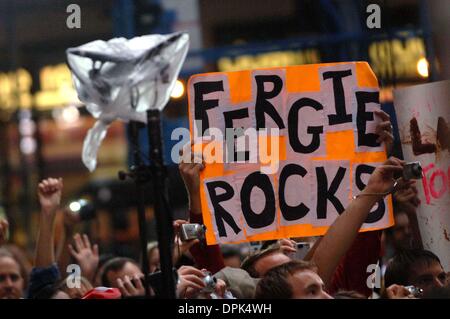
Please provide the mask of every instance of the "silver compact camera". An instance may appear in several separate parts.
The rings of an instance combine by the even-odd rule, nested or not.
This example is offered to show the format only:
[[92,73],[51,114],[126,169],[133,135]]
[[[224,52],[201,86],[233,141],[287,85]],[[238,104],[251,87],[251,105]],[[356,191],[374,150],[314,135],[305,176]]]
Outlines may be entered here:
[[404,180],[417,179],[421,179],[422,177],[422,168],[420,162],[416,161],[417,162],[410,162],[405,164],[403,168],[403,178]]
[[180,237],[181,241],[187,241],[195,239],[199,239],[201,242],[205,237],[206,228],[204,225],[198,224],[182,224],[181,227],[180,233]]
[[409,292],[409,293],[415,297],[418,297],[422,295],[423,293],[423,289],[417,287],[410,285],[412,286],[405,286],[405,287]]
[[202,293],[211,293],[215,291],[217,280],[215,277],[213,277],[211,273],[207,271],[205,273],[204,271],[205,276],[203,279],[205,286],[202,290]]

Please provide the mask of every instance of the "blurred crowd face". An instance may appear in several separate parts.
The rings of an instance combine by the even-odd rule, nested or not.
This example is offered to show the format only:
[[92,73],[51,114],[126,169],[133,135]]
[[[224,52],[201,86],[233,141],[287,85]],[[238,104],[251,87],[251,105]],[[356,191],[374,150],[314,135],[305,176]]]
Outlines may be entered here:
[[393,244],[397,249],[408,249],[412,248],[412,235],[408,215],[402,212],[395,215],[395,224],[392,230],[392,234]]
[[117,279],[122,279],[126,276],[133,278],[136,276],[143,276],[143,274],[139,268],[134,264],[130,262],[126,262],[120,271],[109,271],[107,275],[108,280],[111,284],[111,287],[115,288],[119,288],[117,283]]
[[241,263],[241,259],[240,256],[232,256],[230,257],[224,258],[224,263],[226,267],[239,268],[240,268]]
[[24,288],[24,281],[21,275],[20,268],[19,264],[11,257],[0,257],[0,299],[18,299],[22,297],[22,293]]
[[275,252],[273,253],[265,256],[256,261],[254,265],[255,270],[257,271],[260,277],[264,276],[267,272],[268,271],[273,268],[288,262],[292,260],[288,257],[288,256],[281,252]]
[[409,279],[410,283],[415,286],[423,289],[425,293],[429,292],[432,288],[438,287],[442,287],[446,286],[447,282],[447,275],[439,262],[435,261],[429,263],[419,263],[413,266]]
[[325,292],[324,288],[324,284],[322,280],[318,274],[311,270],[303,270],[295,272],[288,280],[292,288],[292,299],[333,299],[329,294]]
[[148,255],[149,255],[149,270],[151,274],[159,269],[160,269],[160,258],[159,249],[160,248],[156,247],[150,251]]

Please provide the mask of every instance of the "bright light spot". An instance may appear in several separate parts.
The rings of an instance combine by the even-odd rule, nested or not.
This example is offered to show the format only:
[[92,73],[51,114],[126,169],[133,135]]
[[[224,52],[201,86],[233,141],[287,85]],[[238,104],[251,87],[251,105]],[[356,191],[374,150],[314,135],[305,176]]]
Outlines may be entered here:
[[81,204],[78,202],[76,201],[69,204],[69,206],[70,210],[74,212],[78,212],[81,208]]
[[20,149],[23,154],[28,155],[33,154],[35,151],[37,147],[37,145],[36,140],[32,137],[27,136],[27,137],[22,138],[20,142]]
[[174,98],[179,98],[183,96],[184,92],[184,87],[183,83],[179,80],[177,80],[173,89],[171,93],[171,97]]
[[69,124],[72,124],[78,121],[80,114],[78,108],[74,106],[68,106],[62,110],[61,116],[63,120],[64,121]]
[[59,127],[66,128],[76,126],[78,122],[80,117],[80,113],[77,107],[72,105],[64,108],[57,108],[53,109],[52,114],[52,115]]
[[22,136],[33,135],[36,129],[36,125],[34,121],[30,119],[23,119],[19,121],[19,131]]
[[420,76],[426,78],[429,76],[428,67],[428,61],[426,60],[427,59],[423,57],[419,59],[417,63],[417,70]]

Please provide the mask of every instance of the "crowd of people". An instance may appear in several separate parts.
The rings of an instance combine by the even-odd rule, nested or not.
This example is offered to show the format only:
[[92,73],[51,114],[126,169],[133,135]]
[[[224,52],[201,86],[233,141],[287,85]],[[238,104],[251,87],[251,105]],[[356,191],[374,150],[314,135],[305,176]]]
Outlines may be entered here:
[[[219,299],[223,298],[252,299],[279,299],[304,298],[308,299],[419,298],[450,298],[450,277],[435,253],[423,249],[415,213],[419,202],[414,181],[399,180],[393,196],[394,203],[395,225],[383,231],[359,232],[370,211],[384,195],[392,190],[395,177],[402,172],[405,162],[395,157],[391,157],[372,172],[366,187],[334,222],[324,236],[313,238],[287,238],[264,242],[259,245],[205,245],[202,239],[181,240],[179,235],[182,225],[188,223],[202,224],[202,213],[200,199],[200,172],[205,168],[203,163],[183,162],[178,166],[189,196],[189,220],[176,220],[173,224],[174,229],[173,260],[178,277],[176,284],[176,298],[191,299]],[[55,224],[60,208],[63,185],[63,179],[47,178],[38,185],[37,189],[40,206],[40,221],[34,259],[31,264],[22,250],[7,240],[8,221],[0,219],[0,298],[5,299],[29,298],[34,299],[96,299],[141,298],[146,294],[142,279],[144,274],[139,260],[103,253],[86,234],[74,233],[75,225],[80,222],[76,215],[67,210],[62,210],[64,215],[64,236],[55,242]],[[159,272],[160,264],[158,244],[150,241],[147,248],[149,263],[148,273],[153,274]],[[383,121],[378,127],[378,135],[388,144],[392,143],[392,127],[386,114],[382,114]],[[308,244],[309,250],[299,258],[299,243]],[[204,279],[212,274],[214,281],[212,286]],[[375,265],[380,271],[368,272],[369,265]],[[151,295],[158,298],[158,290],[151,286]],[[74,273],[67,272],[71,265],[78,265]]]

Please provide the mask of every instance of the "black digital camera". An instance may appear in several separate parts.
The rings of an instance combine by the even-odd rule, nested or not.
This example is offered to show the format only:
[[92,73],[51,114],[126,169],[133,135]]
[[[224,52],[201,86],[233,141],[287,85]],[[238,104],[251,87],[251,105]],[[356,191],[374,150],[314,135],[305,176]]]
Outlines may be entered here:
[[420,162],[416,161],[417,162],[410,162],[405,164],[403,168],[403,178],[404,180],[417,179],[421,179],[422,177],[422,168]]

